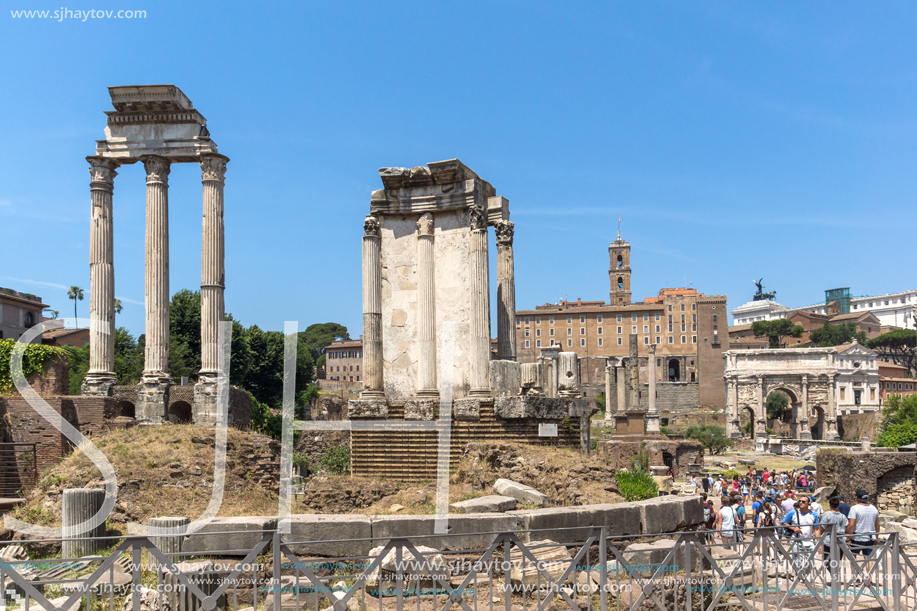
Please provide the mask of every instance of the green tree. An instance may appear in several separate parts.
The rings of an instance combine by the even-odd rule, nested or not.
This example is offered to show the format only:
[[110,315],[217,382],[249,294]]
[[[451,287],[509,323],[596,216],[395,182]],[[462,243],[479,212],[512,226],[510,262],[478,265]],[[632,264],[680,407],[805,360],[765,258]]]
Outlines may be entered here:
[[779,348],[784,345],[783,338],[788,337],[800,338],[804,331],[802,326],[793,323],[788,319],[774,319],[776,320],[757,321],[752,324],[752,332],[757,337],[767,337],[769,342],[769,348]]
[[89,369],[89,344],[79,347],[67,346],[63,348],[67,352],[69,361],[69,384],[68,395],[80,395],[82,383]]
[[828,347],[837,346],[851,342],[855,339],[860,343],[865,345],[867,341],[867,337],[865,332],[857,329],[856,323],[844,323],[831,325],[826,323],[823,327],[813,330],[810,334],[810,340],[815,346],[822,347]]
[[789,403],[789,398],[784,392],[774,390],[768,394],[766,400],[766,410],[767,418],[772,419],[779,418],[784,410],[788,409]]
[[917,442],[917,395],[913,394],[905,396],[894,394],[889,396],[883,409],[883,420],[880,433],[876,441],[877,445],[881,447],[897,447]]
[[595,399],[596,406],[603,414],[606,410],[606,401],[605,392],[601,392]]
[[911,376],[917,376],[917,331],[910,329],[899,329],[878,336],[866,342],[867,347],[875,351],[882,357],[902,366],[908,367]]
[[337,323],[330,322],[326,323],[319,323],[311,325],[300,333],[301,340],[308,350],[312,358],[313,363],[317,362],[322,355],[325,347],[329,345],[334,341],[341,341],[350,339],[348,331],[346,327]]
[[201,301],[199,292],[184,289],[173,294],[170,304],[170,357],[169,362],[170,374],[175,378],[185,375],[195,379],[201,368]]
[[733,440],[726,436],[722,427],[709,424],[695,424],[688,427],[684,433],[684,437],[688,439],[693,439],[700,442],[705,448],[710,450],[710,454],[717,454],[726,448],[734,445]]
[[140,380],[144,365],[143,351],[132,335],[123,327],[118,327],[115,332],[114,345],[114,371],[117,377],[118,384],[127,385],[137,384]]
[[79,287],[74,285],[68,289],[68,299],[74,300],[74,318],[78,318],[77,311],[77,300],[83,300],[84,296],[83,289]]

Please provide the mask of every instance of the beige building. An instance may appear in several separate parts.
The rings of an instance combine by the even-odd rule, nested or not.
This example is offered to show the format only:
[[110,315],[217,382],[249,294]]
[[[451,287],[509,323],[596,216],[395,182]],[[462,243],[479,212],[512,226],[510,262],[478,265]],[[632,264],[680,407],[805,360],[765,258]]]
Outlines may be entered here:
[[42,321],[41,311],[47,307],[38,296],[5,288],[0,288],[0,339],[19,339],[26,330]]
[[[726,295],[706,295],[691,288],[664,288],[657,295],[635,303],[631,302],[630,244],[622,240],[619,233],[617,240],[609,246],[610,305],[600,301],[563,301],[516,312],[516,340],[518,360],[524,363],[536,362],[543,348],[558,346],[564,351],[574,352],[582,359],[628,356],[628,336],[637,335],[638,355],[645,357],[651,344],[656,345],[657,381],[696,383],[700,405],[725,408],[725,392],[722,378],[724,370],[723,352],[729,349],[726,302]],[[584,383],[594,385],[604,384],[604,367],[589,367],[581,373]]]
[[362,380],[362,370],[363,343],[362,338],[358,340],[350,340],[336,341],[325,348],[325,379],[358,382]]

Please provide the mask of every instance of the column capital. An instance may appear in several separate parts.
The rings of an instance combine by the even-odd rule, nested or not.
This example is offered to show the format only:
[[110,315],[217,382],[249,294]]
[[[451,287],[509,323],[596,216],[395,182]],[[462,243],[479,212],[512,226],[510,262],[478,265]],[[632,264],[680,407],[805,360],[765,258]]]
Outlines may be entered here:
[[496,242],[498,246],[508,247],[512,247],[514,235],[514,224],[510,221],[498,221],[494,226],[496,237]]
[[218,182],[223,185],[226,168],[229,158],[220,154],[210,153],[201,156],[200,163],[202,170],[202,182]]
[[483,211],[474,207],[470,209],[470,227],[471,231],[482,230],[486,231],[487,226],[485,217]]
[[155,184],[160,183],[168,187],[168,178],[170,171],[171,161],[163,157],[155,155],[147,155],[140,158],[143,164],[147,174],[147,184]]
[[364,220],[364,237],[373,237],[377,238],[381,237],[379,220],[375,217],[371,215],[367,215]]
[[648,354],[651,355],[655,355],[656,353],[656,344],[649,344],[648,347]]
[[[418,235],[418,237],[433,237],[434,233],[434,223],[432,214],[426,213],[421,215],[416,224]],[[373,217],[367,217],[368,219]]]
[[113,183],[114,179],[117,175],[116,168],[120,166],[117,162],[109,158],[98,156],[87,156],[86,159],[90,165],[89,170],[91,174],[91,186],[94,188],[107,188],[109,191],[113,189]]

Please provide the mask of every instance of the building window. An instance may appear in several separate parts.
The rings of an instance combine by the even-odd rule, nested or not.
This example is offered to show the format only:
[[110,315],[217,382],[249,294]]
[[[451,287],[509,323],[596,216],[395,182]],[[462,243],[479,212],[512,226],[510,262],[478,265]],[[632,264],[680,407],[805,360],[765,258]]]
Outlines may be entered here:
[[585,323],[585,316],[580,316],[580,323]]
[[660,325],[655,325],[655,332],[658,333],[662,330],[661,329]]
[[649,338],[650,337],[646,336],[644,338],[644,344],[647,345],[649,344]]
[[643,317],[643,321],[645,321],[645,322],[649,320],[649,316],[648,314],[644,314]]
[[692,343],[696,344],[697,342],[697,337],[698,336],[694,335],[692,337]]
[[682,335],[681,338],[681,343],[684,344],[686,343],[686,336]]
[[672,332],[673,330],[673,325],[674,324],[670,323],[668,325],[668,332]]
[[568,339],[567,341],[567,345],[568,347],[572,347],[572,339]]
[[670,344],[674,344],[674,337],[672,336],[668,336],[668,343]]
[[713,323],[717,323],[718,321],[718,317],[717,315],[713,315],[712,319]]
[[584,335],[585,335],[586,330],[585,327],[581,327],[580,329],[581,333],[579,334]]
[[622,328],[623,327],[619,326],[617,328],[617,334],[621,334],[622,332]]
[[686,304],[682,303],[680,309],[682,310],[680,311],[685,311],[685,305]]
[[637,320],[637,316],[638,315],[634,314],[632,316],[632,322],[636,322]]
[[617,315],[616,320],[618,322],[622,322],[622,315],[618,314],[620,315]]
[[686,331],[686,325],[687,324],[683,323],[681,325],[681,331],[684,332]]
[[550,345],[553,346],[555,345],[555,340],[553,339],[550,340]]
[[658,335],[655,339],[655,344],[661,344],[661,337],[659,336]]
[[549,330],[549,335],[553,337],[555,333],[554,327]]
[[597,322],[599,323],[603,322],[603,316],[601,315],[597,315]]
[[692,332],[696,332],[697,329],[697,325],[696,324],[692,324]]
[[603,344],[603,338],[598,338],[598,346],[602,346]]
[[620,337],[617,338],[617,343],[619,346],[622,345],[622,338]]
[[536,329],[536,337],[540,337],[541,335],[541,329]]
[[581,345],[583,348],[586,344],[586,340],[585,339],[581,339]]
[[535,317],[535,324],[541,324],[541,318],[539,317]]
[[635,325],[632,326],[632,330],[631,332],[632,334],[636,334],[637,332],[637,326]]
[[567,322],[568,324],[572,323],[572,317],[567,316],[569,317],[567,317]]
[[598,335],[602,335],[603,332],[603,328],[601,327],[597,327],[597,333]]
[[524,320],[525,325],[529,325],[529,321],[530,322],[528,317],[527,316]]
[[845,390],[846,389],[842,388],[840,390],[840,398],[841,400],[845,400]]
[[549,318],[549,324],[554,324],[554,317],[552,316],[550,317]]
[[541,340],[536,340],[536,347],[541,347]]
[[524,331],[524,335],[525,337],[529,337],[530,335],[530,329],[528,328],[527,327]]
[[530,340],[525,340],[525,347],[528,348],[530,347]]
[[568,328],[567,331],[567,335],[570,336],[572,335],[572,328]]
[[661,315],[657,313],[656,315],[655,313],[655,321],[660,321],[661,319]]
[[643,333],[648,333],[649,331],[649,325],[644,325],[643,328]]

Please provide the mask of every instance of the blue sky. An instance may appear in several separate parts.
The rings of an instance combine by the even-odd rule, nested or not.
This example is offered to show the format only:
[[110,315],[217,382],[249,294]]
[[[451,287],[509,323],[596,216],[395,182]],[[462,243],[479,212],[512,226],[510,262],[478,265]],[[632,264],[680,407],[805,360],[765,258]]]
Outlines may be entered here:
[[[361,327],[360,236],[379,166],[413,166],[457,156],[509,199],[516,230],[516,296],[520,309],[563,298],[608,299],[607,247],[623,217],[623,235],[632,245],[633,294],[636,299],[687,283],[705,293],[728,294],[730,310],[750,299],[759,276],[785,306],[820,302],[824,289],[849,285],[856,296],[917,288],[913,271],[917,177],[917,7],[904,3],[737,3],[713,2],[595,3],[490,2],[478,3],[207,3],[98,0],[72,9],[147,10],[146,19],[15,20],[9,10],[62,8],[45,0],[11,0],[0,17],[0,46],[4,93],[0,98],[4,145],[0,150],[0,286],[37,293],[62,314],[73,313],[64,288],[75,283],[88,291],[89,175],[85,158],[103,135],[109,85],[175,83],[204,115],[220,151],[231,158],[226,178],[227,310],[244,323],[280,330],[284,320],[344,323],[356,337]],[[143,331],[144,175],[140,165],[121,168],[114,194],[116,292],[126,307],[117,320],[137,335]],[[201,184],[198,166],[174,166],[170,182],[172,291],[200,284]],[[78,306],[88,316],[88,300]]]

